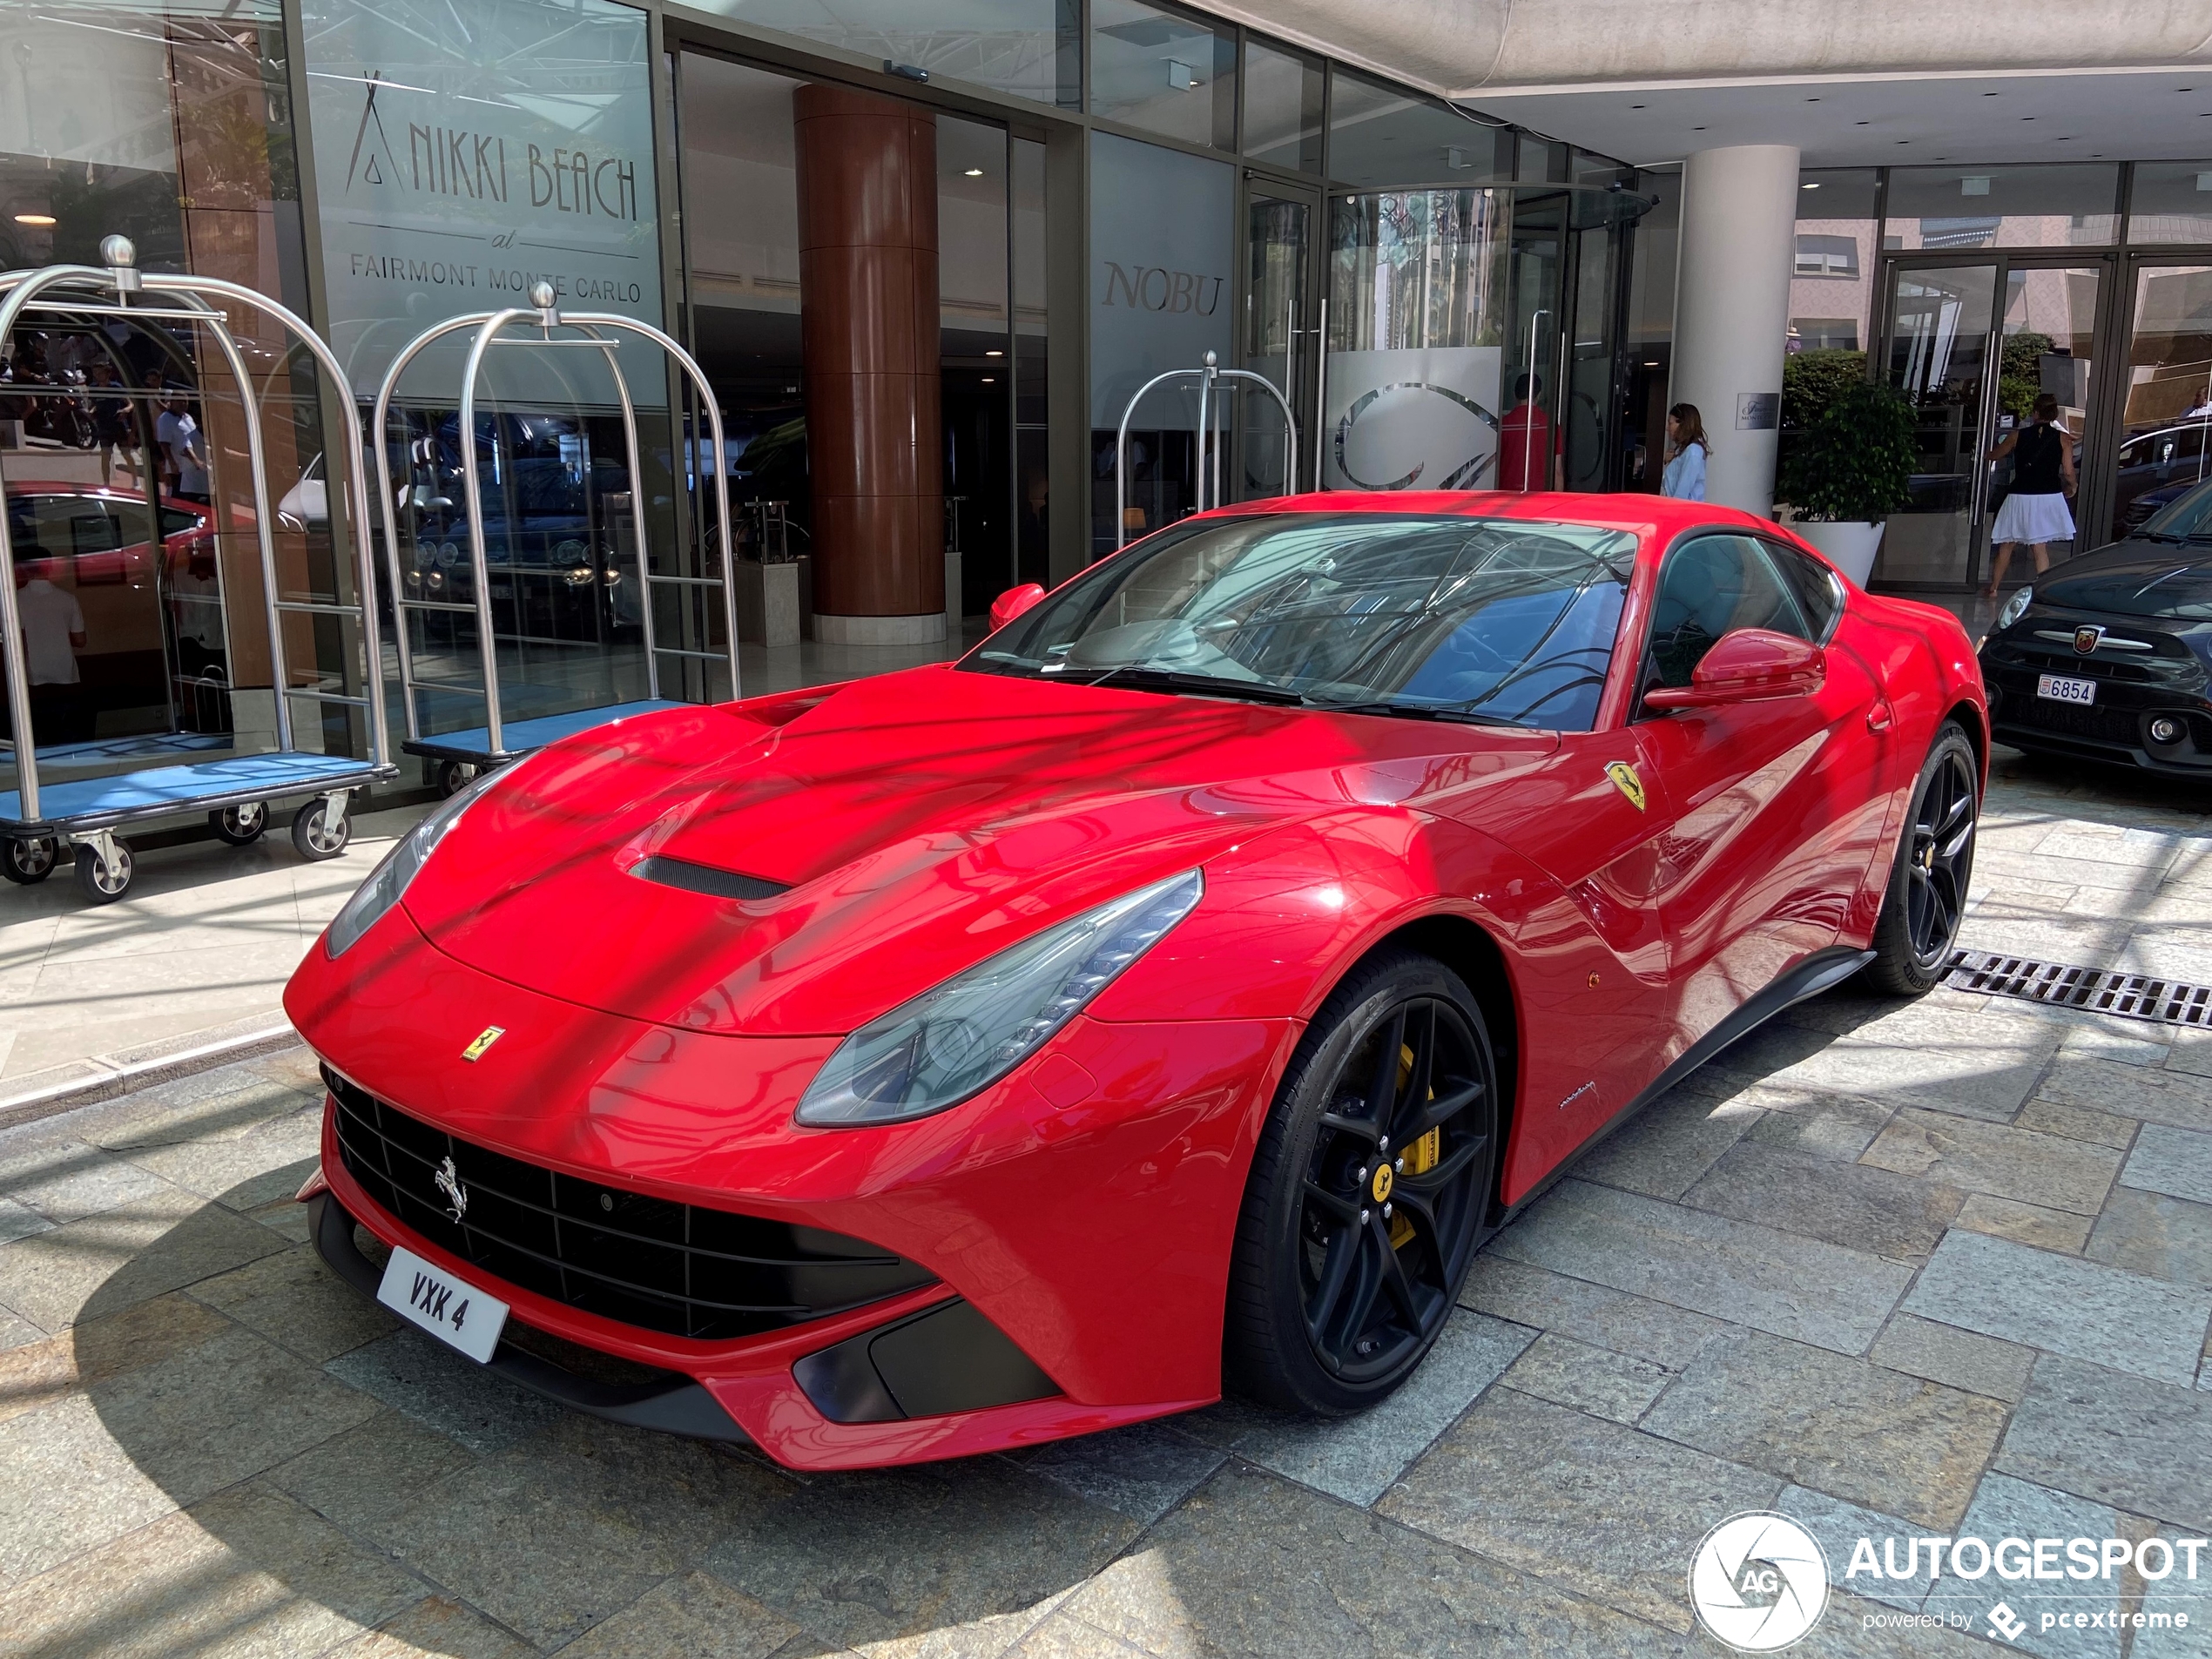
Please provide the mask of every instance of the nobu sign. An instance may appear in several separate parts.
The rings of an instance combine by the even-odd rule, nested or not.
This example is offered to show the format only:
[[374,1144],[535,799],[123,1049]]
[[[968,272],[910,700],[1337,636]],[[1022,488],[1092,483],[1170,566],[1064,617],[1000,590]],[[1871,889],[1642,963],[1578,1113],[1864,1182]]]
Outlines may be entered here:
[[1110,307],[1117,304],[1158,312],[1212,315],[1217,306],[1225,279],[1191,272],[1140,266],[1126,268],[1114,260],[1107,260],[1103,304]]

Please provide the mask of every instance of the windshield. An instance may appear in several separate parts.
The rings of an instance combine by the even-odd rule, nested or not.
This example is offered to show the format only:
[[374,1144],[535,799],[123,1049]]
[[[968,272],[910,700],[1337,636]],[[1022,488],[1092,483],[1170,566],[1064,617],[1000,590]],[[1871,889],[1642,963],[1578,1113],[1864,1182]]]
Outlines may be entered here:
[[974,670],[1408,716],[1582,731],[1594,722],[1635,554],[1632,534],[1581,526],[1457,516],[1276,514],[1200,522],[1163,530],[1080,576],[986,642],[964,664]]
[[2180,538],[2212,538],[2212,481],[2188,491],[2150,517],[2135,534],[2143,536]]

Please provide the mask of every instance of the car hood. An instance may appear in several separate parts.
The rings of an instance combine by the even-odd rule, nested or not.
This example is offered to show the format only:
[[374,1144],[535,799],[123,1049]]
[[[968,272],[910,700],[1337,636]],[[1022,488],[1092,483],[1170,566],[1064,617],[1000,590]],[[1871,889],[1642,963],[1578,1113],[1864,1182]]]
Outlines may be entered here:
[[[407,894],[404,906],[436,948],[482,971],[580,1005],[686,1028],[758,1035],[841,1035],[1026,935],[1145,883],[1192,867],[1273,827],[1354,804],[1395,813],[1439,789],[1467,792],[1539,765],[1557,745],[1551,733],[1453,726],[1020,679],[941,666],[871,678],[821,693],[673,711],[598,728],[521,762],[469,808]],[[671,868],[693,880],[700,869],[752,879],[763,897],[715,896],[651,878]]]
[[2034,583],[2037,604],[2060,609],[2193,622],[2212,620],[2212,548],[2183,546],[2133,539],[2112,544],[2067,563],[2059,573]]

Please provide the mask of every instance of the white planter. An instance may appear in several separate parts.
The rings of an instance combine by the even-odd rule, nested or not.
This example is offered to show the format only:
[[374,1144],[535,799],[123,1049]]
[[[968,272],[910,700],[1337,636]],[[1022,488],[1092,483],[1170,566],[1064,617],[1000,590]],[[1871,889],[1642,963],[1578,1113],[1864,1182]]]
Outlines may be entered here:
[[1826,556],[1855,583],[1864,588],[1871,576],[1885,529],[1884,524],[1861,522],[1797,522],[1791,523],[1789,529]]

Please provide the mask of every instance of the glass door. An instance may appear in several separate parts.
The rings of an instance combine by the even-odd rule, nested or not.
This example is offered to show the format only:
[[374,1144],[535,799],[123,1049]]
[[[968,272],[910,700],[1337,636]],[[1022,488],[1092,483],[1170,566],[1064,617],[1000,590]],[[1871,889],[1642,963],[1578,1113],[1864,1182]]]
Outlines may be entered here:
[[1886,379],[1915,406],[1917,455],[1908,506],[1888,517],[1875,573],[1878,583],[1963,588],[1975,574],[1979,533],[1985,501],[1983,457],[1993,388],[1988,373],[2000,268],[1994,260],[1944,266],[1893,265],[1889,278]]
[[1264,392],[1251,387],[1239,391],[1235,498],[1249,500],[1292,493],[1312,482],[1315,371],[1318,331],[1316,316],[1315,241],[1320,214],[1318,194],[1291,190],[1247,177],[1245,284],[1242,368],[1264,375],[1282,392],[1294,413],[1300,439],[1296,455],[1289,452],[1281,408]]
[[1570,325],[1562,289],[1568,232],[1568,199],[1565,193],[1534,195],[1516,192],[1509,240],[1505,386],[1496,488],[1516,491],[1566,488],[1561,411],[1564,403],[1561,368]]
[[2135,267],[2127,385],[2107,526],[2114,540],[2139,526],[2155,511],[2212,474],[2212,265],[2143,265]]
[[[2082,469],[2095,404],[2092,380],[2103,270],[2101,266],[2025,265],[2016,259],[2006,263],[1993,433],[1986,435],[1985,450],[1992,450],[2030,421],[2038,398],[2049,394],[2058,404],[2057,421],[2072,449],[2077,489],[2064,496],[2067,518],[2080,523],[2087,486]],[[2006,586],[2029,580],[2035,567],[2031,556],[2038,516],[2023,502],[2008,515],[2006,506],[2017,484],[2013,458],[2008,455],[1993,464],[1987,488],[1986,556],[1979,580],[1986,582],[2002,548],[2013,547],[2005,574]],[[2074,537],[2053,536],[2043,543],[2047,559],[2054,563],[2105,539],[2092,530]]]

